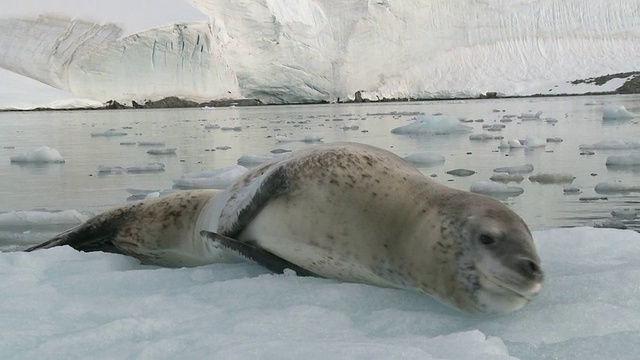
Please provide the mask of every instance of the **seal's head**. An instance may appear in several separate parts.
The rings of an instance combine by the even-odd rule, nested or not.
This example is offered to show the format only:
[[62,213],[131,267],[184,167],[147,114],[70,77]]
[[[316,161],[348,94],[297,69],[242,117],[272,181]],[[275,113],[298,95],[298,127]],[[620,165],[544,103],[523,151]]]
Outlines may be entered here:
[[506,313],[519,309],[531,300],[541,289],[544,276],[540,266],[540,261],[530,231],[522,219],[505,205],[493,199],[480,195],[466,196],[464,206],[458,207],[458,213],[448,221],[447,232],[459,246],[455,261],[457,269],[456,290],[464,292],[467,296],[456,296],[453,300],[460,307],[473,312],[490,313]]

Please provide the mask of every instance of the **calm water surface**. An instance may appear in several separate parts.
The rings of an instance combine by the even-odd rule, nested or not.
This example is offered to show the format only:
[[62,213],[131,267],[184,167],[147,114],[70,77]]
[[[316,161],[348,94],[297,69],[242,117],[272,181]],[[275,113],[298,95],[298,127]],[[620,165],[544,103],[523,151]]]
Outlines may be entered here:
[[[421,169],[426,174],[452,187],[467,190],[474,181],[489,179],[496,167],[532,163],[535,167],[535,172],[572,173],[583,190],[581,195],[564,195],[562,185],[539,185],[526,179],[519,185],[526,191],[521,195],[503,201],[519,213],[534,230],[566,226],[592,225],[595,220],[610,218],[612,209],[640,209],[639,193],[606,195],[607,200],[581,201],[580,197],[597,195],[593,187],[600,182],[619,182],[626,185],[640,185],[640,169],[608,170],[604,163],[609,155],[627,155],[630,151],[598,151],[590,156],[580,155],[579,146],[607,139],[640,140],[640,119],[621,121],[602,121],[601,105],[586,105],[591,102],[619,104],[640,113],[640,96],[604,96],[531,99],[510,99],[369,104],[351,104],[202,109],[20,112],[0,112],[0,212],[39,209],[57,210],[74,209],[91,214],[128,201],[128,188],[158,190],[172,188],[173,180],[185,173],[209,170],[234,165],[241,154],[265,154],[276,148],[296,150],[311,145],[300,142],[277,143],[273,135],[286,134],[293,138],[315,135],[323,136],[325,142],[356,141],[387,149],[401,156],[423,151],[433,151],[446,157],[445,164]],[[441,113],[479,121],[466,124],[474,127],[474,133],[483,133],[482,125],[495,123],[505,115],[517,115],[531,111],[543,111],[543,116],[558,119],[557,123],[514,120],[496,135],[522,139],[531,134],[541,138],[562,137],[563,142],[532,150],[498,151],[499,140],[470,141],[468,135],[408,136],[391,134],[390,130],[409,122],[413,117],[410,113]],[[65,157],[65,164],[21,165],[10,163],[10,157],[43,145],[57,149]],[[151,162],[164,162],[167,171],[157,173],[98,175],[98,166],[129,166],[144,165]],[[0,230],[0,245],[34,243],[50,235],[24,229]],[[165,141],[166,147],[177,148],[177,155],[155,156],[145,153],[150,147],[120,145],[120,142]],[[91,137],[91,132],[102,132],[112,128],[129,134],[121,137]],[[450,176],[445,172],[457,168],[471,169],[478,173],[466,178]],[[207,123],[231,127],[240,126],[242,131],[205,130]],[[630,228],[640,229],[638,219],[625,222]],[[343,130],[345,126],[358,126],[358,130]],[[230,146],[228,150],[212,150],[219,146]]]

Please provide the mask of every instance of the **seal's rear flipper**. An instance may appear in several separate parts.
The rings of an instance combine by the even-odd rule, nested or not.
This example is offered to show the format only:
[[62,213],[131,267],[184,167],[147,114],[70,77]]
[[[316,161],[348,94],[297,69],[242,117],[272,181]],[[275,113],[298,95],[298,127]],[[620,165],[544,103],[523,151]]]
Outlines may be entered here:
[[79,251],[91,252],[92,251],[100,251],[123,254],[125,253],[117,248],[112,241],[117,233],[120,221],[125,213],[115,217],[102,214],[90,219],[84,223],[57,235],[51,239],[37,245],[27,248],[24,252],[30,252],[36,250],[68,245]]
[[220,246],[231,251],[231,252],[260,265],[275,273],[283,273],[286,269],[290,269],[296,272],[297,276],[312,276],[317,277],[319,276],[299,266],[277,256],[253,244],[238,240],[212,232],[206,231],[201,231],[201,236],[205,237]]

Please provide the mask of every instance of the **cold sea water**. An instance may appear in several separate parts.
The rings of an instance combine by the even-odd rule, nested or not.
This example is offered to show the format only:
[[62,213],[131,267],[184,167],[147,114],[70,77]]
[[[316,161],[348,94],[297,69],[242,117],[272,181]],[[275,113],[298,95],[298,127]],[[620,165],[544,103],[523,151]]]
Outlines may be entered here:
[[[580,146],[608,140],[640,141],[640,118],[603,120],[603,106],[610,104],[621,105],[631,112],[640,113],[640,96],[596,96],[448,101],[243,107],[204,109],[38,111],[0,113],[0,216],[19,211],[52,211],[73,209],[87,216],[129,201],[132,194],[170,189],[181,175],[233,166],[243,154],[265,155],[274,150],[295,150],[311,146],[310,142],[292,140],[321,137],[323,142],[350,141],[374,145],[403,156],[428,151],[444,156],[445,162],[419,168],[426,175],[453,188],[468,190],[473,183],[490,179],[497,167],[533,164],[533,172],[525,174],[522,182],[508,184],[521,187],[525,191],[517,196],[500,198],[523,217],[532,230],[578,226],[624,226],[636,230],[640,229],[640,193],[634,192],[640,184],[640,166],[606,167],[607,158],[614,155],[625,156],[638,149],[581,150]],[[7,218],[0,225],[0,250],[13,250],[41,241],[70,225],[14,224]],[[472,132],[449,134],[394,134],[390,130],[407,124],[422,115],[443,114],[463,119],[463,124],[473,128]],[[55,149],[66,159],[62,164],[12,163],[10,158],[41,146]],[[483,133],[506,139],[524,139],[531,135],[539,139],[559,138],[543,147],[500,150],[500,139],[474,141],[468,136]],[[543,184],[530,181],[529,176],[540,173],[570,174],[575,178],[572,183],[580,188],[580,193],[565,193],[560,183]],[[119,171],[99,172],[99,166],[118,167],[145,166],[150,163],[162,163],[165,170],[136,172]],[[599,193],[594,189],[599,182],[625,186],[625,191]],[[471,169],[475,174],[464,177],[447,174],[452,169]],[[162,155],[148,154],[149,149],[175,149],[175,153]],[[483,126],[502,123],[505,128],[487,131]],[[112,128],[121,136],[96,136]],[[625,215],[615,218],[612,213]]]

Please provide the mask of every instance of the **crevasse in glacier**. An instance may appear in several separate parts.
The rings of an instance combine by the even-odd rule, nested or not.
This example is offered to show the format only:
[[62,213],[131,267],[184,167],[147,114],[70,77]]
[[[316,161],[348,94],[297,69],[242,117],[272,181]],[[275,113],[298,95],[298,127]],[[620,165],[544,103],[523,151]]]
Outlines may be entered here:
[[[0,36],[0,47],[5,54],[1,57],[0,66],[70,92],[77,96],[101,100],[153,100],[168,96],[179,96],[196,100],[231,98],[255,98],[267,103],[291,103],[353,99],[357,90],[369,99],[475,96],[489,91],[510,95],[526,95],[544,91],[555,84],[610,73],[640,70],[640,3],[635,0],[604,2],[597,0],[490,0],[486,1],[446,0],[297,0],[187,0],[209,18],[208,22],[178,22],[117,38],[106,32],[110,25],[97,25],[89,31],[78,25],[55,25],[68,30],[76,39],[59,30],[49,31],[50,25],[31,19],[31,29],[14,30],[15,26],[7,27]],[[34,64],[22,65],[34,54]],[[38,41],[32,39],[45,33]]]

